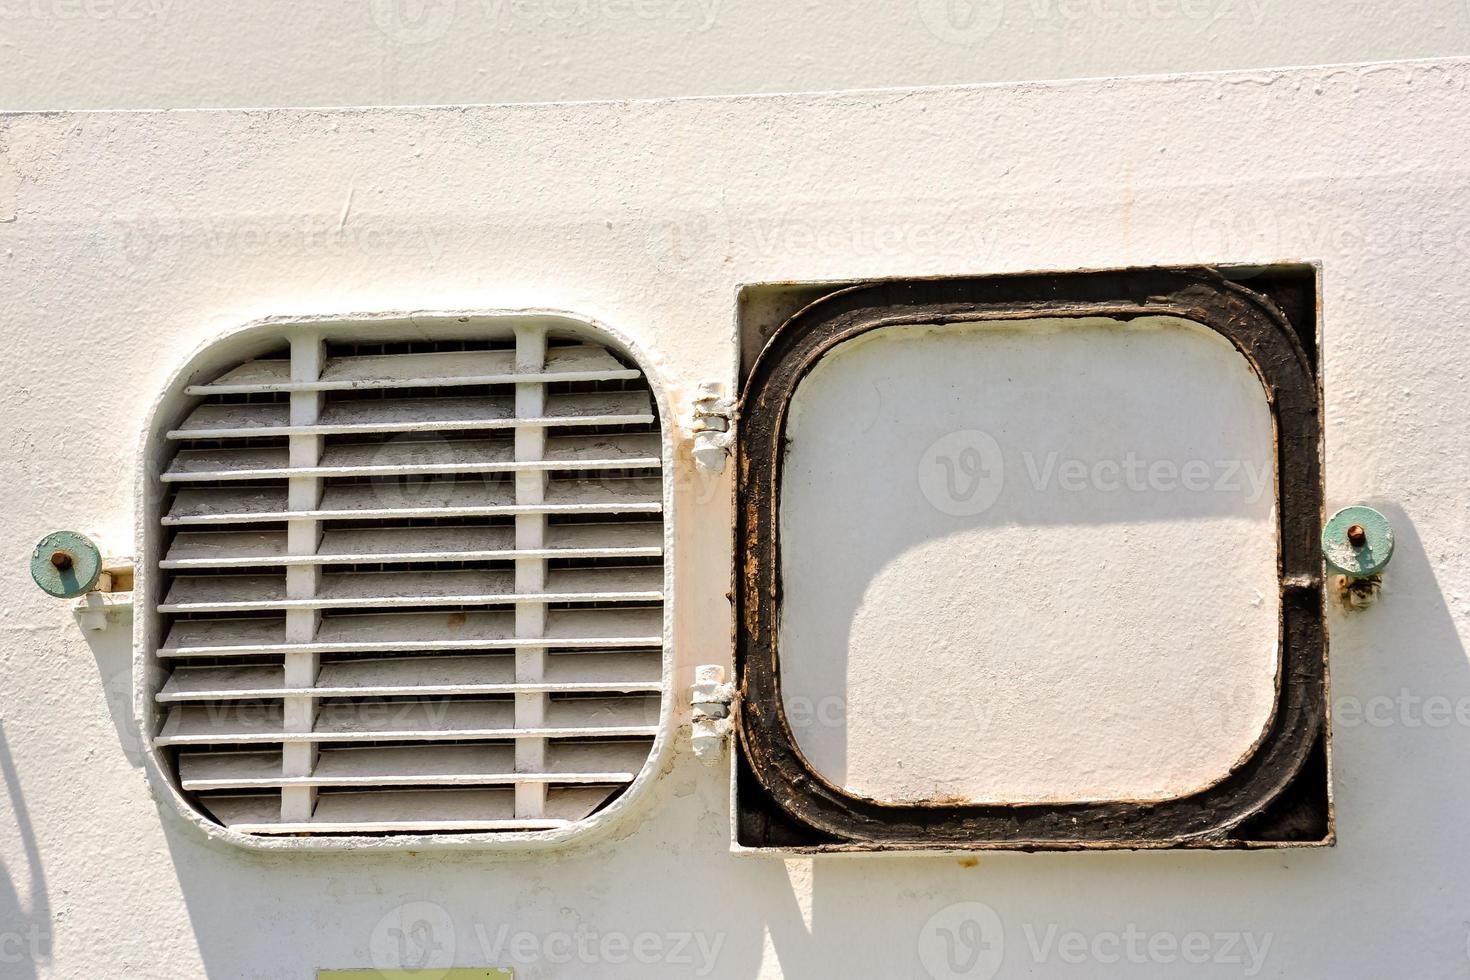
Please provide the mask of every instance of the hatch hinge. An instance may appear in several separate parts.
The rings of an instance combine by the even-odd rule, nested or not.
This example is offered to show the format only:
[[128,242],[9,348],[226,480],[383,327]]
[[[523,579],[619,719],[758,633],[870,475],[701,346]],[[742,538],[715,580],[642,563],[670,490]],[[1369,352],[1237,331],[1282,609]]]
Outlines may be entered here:
[[734,403],[725,397],[725,385],[719,382],[705,381],[700,384],[694,403],[690,428],[694,435],[693,454],[696,466],[702,471],[717,475],[723,473],[733,445],[735,409]]
[[731,730],[735,698],[734,686],[725,681],[725,667],[718,665],[701,665],[696,668],[695,681],[691,689],[691,741],[696,757],[707,765],[713,765],[721,757],[725,740]]
[[132,556],[107,555],[97,543],[98,536],[60,529],[44,536],[32,551],[30,566],[31,575],[37,586],[53,597],[78,599],[73,609],[82,627],[93,632],[107,627],[109,612],[123,612],[131,610],[135,560]]

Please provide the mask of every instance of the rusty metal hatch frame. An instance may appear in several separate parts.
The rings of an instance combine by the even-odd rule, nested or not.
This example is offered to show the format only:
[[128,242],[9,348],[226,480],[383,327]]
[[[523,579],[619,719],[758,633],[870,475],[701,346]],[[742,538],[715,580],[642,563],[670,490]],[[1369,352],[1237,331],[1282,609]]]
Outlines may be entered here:
[[[835,288],[776,328],[748,374],[740,399],[736,512],[736,660],[740,698],[737,759],[737,844],[813,850],[1167,847],[1250,847],[1332,843],[1333,834],[1327,772],[1326,649],[1322,564],[1316,545],[1322,519],[1321,396],[1315,363],[1315,269],[1298,266],[1250,270],[1249,277],[1214,267],[1147,268],[1111,271],[880,281]],[[781,700],[777,629],[781,600],[779,504],[787,406],[801,381],[821,358],[849,339],[887,326],[969,324],[1036,318],[1106,317],[1121,320],[1160,315],[1186,319],[1220,332],[1248,359],[1263,384],[1272,416],[1276,447],[1281,660],[1274,717],[1254,752],[1220,781],[1198,793],[1165,801],[1039,804],[890,803],[850,794],[814,770],[796,745]]]

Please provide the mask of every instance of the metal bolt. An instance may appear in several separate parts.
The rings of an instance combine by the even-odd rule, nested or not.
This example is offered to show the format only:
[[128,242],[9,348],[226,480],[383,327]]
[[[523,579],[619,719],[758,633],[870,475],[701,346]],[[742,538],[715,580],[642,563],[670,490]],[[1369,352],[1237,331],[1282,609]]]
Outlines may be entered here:
[[1355,505],[1339,510],[1330,517],[1323,528],[1321,540],[1324,558],[1332,571],[1344,574],[1354,580],[1380,575],[1389,562],[1393,552],[1393,535],[1387,519],[1379,512],[1365,505]]
[[47,534],[36,544],[31,553],[29,566],[32,579],[45,593],[58,598],[74,598],[93,590],[102,575],[102,557],[94,542],[78,532],[61,530]]

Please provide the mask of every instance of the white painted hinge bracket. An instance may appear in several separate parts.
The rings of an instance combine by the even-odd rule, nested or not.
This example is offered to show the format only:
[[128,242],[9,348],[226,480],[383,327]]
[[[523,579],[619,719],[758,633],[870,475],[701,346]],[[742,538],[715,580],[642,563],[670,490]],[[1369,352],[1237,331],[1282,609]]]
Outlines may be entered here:
[[93,589],[79,598],[74,605],[74,612],[78,621],[85,630],[100,631],[108,626],[108,613],[131,613],[133,602],[133,583],[135,559],[132,555],[118,556],[103,555],[102,569]]
[[718,665],[701,665],[696,668],[695,681],[691,690],[691,707],[692,711],[691,740],[695,755],[706,765],[714,765],[721,757],[724,743],[732,727],[732,715],[735,699],[734,685],[725,682],[725,668]]
[[694,403],[690,428],[694,435],[693,454],[696,466],[702,471],[717,475],[723,473],[733,445],[735,410],[734,403],[725,397],[725,386],[720,382],[707,381],[700,384]]
[[109,624],[109,614],[131,614],[133,606],[133,596],[131,592],[95,590],[84,595],[77,600],[73,607],[74,615],[83,629],[90,631],[104,630]]

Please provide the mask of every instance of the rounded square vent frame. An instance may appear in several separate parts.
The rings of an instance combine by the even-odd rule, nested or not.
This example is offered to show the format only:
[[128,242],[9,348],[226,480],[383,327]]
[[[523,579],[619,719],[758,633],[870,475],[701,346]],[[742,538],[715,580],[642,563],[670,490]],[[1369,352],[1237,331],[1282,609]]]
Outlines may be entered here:
[[[1323,514],[1321,396],[1316,357],[1316,268],[1300,265],[1243,269],[1195,267],[751,287],[742,295],[743,336],[774,327],[747,374],[741,395],[736,527],[736,664],[741,693],[733,818],[736,847],[816,851],[1236,847],[1332,844],[1333,834],[1328,764],[1323,566],[1316,544]],[[894,804],[855,796],[825,778],[801,754],[783,708],[777,628],[781,602],[779,520],[780,484],[787,410],[802,378],[827,354],[849,339],[890,326],[994,323],[1027,319],[1104,317],[1125,320],[1165,315],[1192,321],[1221,334],[1247,359],[1261,379],[1271,411],[1276,447],[1281,666],[1274,718],[1255,752],[1214,785],[1189,796],[1153,803]]]
[[[648,354],[621,332],[585,315],[553,309],[399,311],[264,317],[217,334],[194,349],[166,379],[144,419],[137,472],[138,507],[135,530],[138,559],[135,582],[139,612],[134,616],[133,709],[140,731],[143,761],[150,786],[160,803],[207,836],[250,849],[300,851],[474,849],[488,851],[524,851],[587,843],[601,837],[637,808],[664,764],[672,744],[672,641],[675,606],[672,584],[675,576],[672,535],[675,517],[672,466],[675,432],[669,392]],[[153,650],[163,641],[158,634],[161,617],[151,609],[163,598],[157,593],[168,577],[157,573],[164,543],[160,520],[166,496],[160,489],[160,461],[167,451],[166,434],[187,413],[190,403],[183,390],[191,383],[209,380],[223,366],[256,357],[277,346],[281,337],[296,331],[367,331],[377,340],[434,339],[422,333],[440,323],[465,332],[467,324],[494,324],[508,330],[517,322],[533,321],[616,350],[635,365],[646,381],[660,430],[663,579],[657,730],[640,771],[611,802],[572,824],[543,830],[397,832],[304,836],[267,836],[235,831],[207,817],[187,798],[174,771],[153,742],[163,717],[153,695],[160,687],[163,670]]]

